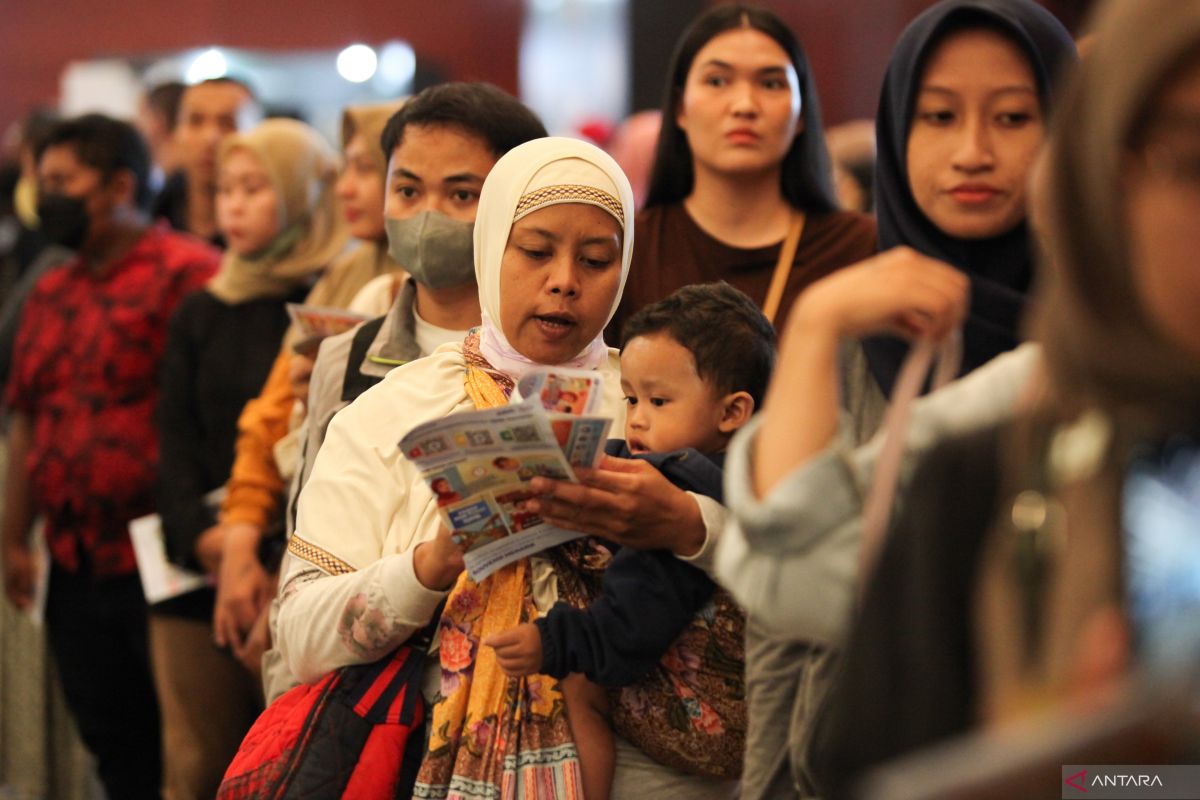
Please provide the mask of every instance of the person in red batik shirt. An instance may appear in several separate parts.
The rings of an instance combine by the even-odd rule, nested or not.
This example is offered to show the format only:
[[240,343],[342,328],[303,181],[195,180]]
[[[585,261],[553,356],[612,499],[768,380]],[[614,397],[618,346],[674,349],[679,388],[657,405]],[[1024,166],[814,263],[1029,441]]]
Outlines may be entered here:
[[40,278],[25,305],[14,351],[14,362],[3,400],[9,411],[9,466],[6,478],[2,531],[5,590],[9,600],[22,609],[32,603],[35,574],[30,532],[35,517],[43,518],[52,563],[45,615],[49,638],[69,704],[85,743],[97,758],[99,774],[110,798],[158,797],[161,777],[158,709],[147,652],[146,609],[127,526],[132,519],[152,512],[158,449],[154,423],[160,361],[168,318],[181,297],[205,284],[218,266],[219,252],[199,240],[150,225],[148,215],[150,163],[145,143],[130,125],[98,114],[61,122],[46,139],[38,154],[39,214],[46,237],[77,251],[77,256]]

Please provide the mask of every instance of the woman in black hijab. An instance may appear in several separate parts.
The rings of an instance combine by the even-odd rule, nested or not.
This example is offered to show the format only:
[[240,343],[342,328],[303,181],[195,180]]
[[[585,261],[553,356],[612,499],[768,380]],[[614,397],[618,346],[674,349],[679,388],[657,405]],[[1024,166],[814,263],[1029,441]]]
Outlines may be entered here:
[[[1003,143],[998,137],[965,145],[939,159],[940,174],[926,175],[931,161],[918,153],[929,149],[921,133],[930,126],[952,127],[970,122],[948,95],[927,83],[941,44],[955,32],[980,29],[998,34],[1016,46],[1024,56],[1036,84],[1040,123],[1048,114],[1061,65],[1075,61],[1074,41],[1053,15],[1037,4],[1026,0],[944,0],[910,23],[895,47],[886,73],[877,116],[878,154],[876,184],[879,245],[882,251],[902,244],[958,268],[970,277],[970,311],[964,327],[962,375],[1019,344],[1018,328],[1032,276],[1032,247],[1024,212],[1025,164],[1017,154],[1004,161]],[[876,337],[863,342],[871,373],[889,396],[908,346],[900,339]],[[1016,121],[997,118],[990,121],[1002,136]],[[1004,104],[994,106],[997,114],[1007,113]],[[1005,187],[1005,169],[1014,182]]]

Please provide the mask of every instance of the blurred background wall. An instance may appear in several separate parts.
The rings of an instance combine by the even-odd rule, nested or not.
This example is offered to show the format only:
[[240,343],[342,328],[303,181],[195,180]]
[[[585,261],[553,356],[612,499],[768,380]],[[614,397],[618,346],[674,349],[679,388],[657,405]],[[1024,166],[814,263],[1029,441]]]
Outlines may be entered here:
[[[711,0],[173,0],[0,0],[0,130],[22,117],[33,107],[62,105],[69,114],[92,105],[115,112],[132,104],[143,84],[178,77],[210,47],[232,55],[230,71],[250,77],[269,104],[305,114],[304,99],[314,108],[396,94],[443,79],[487,80],[523,97],[557,133],[568,133],[594,118],[614,121],[630,111],[658,106],[672,44],[683,27]],[[905,24],[932,0],[764,0],[795,28],[809,52],[829,123],[873,115],[879,83],[892,42]],[[363,84],[351,84],[336,73],[333,63],[342,49],[357,42],[371,46],[380,60],[390,43],[392,82],[382,79],[383,62]],[[1069,27],[1076,28],[1089,0],[1044,0]],[[413,67],[409,82],[395,81],[396,69],[405,70],[407,58]],[[134,89],[115,89],[123,80]]]

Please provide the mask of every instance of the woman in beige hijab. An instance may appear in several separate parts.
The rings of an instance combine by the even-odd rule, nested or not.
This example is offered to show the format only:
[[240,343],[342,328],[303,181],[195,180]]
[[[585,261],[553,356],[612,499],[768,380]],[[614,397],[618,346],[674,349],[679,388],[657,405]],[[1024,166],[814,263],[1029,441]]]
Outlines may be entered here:
[[1094,688],[1130,667],[1154,671],[1198,663],[1200,636],[1200,271],[1196,267],[1200,210],[1200,3],[1169,0],[1111,0],[1098,14],[1091,46],[1061,119],[1066,120],[1052,140],[1045,183],[1046,269],[1031,327],[1043,346],[1053,395],[1025,430],[1015,431],[1007,477],[1012,505],[990,535],[976,620],[980,631],[980,714],[998,721]]
[[[219,644],[241,644],[254,632],[258,648],[266,647],[266,609],[274,592],[274,579],[260,565],[256,554],[267,529],[280,529],[281,499],[299,456],[299,426],[303,420],[313,359],[297,354],[290,345],[280,349],[260,392],[247,403],[238,423],[236,450],[220,515],[224,554],[214,622],[214,634]],[[372,279],[398,271],[398,265],[388,256],[383,225],[383,206],[386,165],[379,138],[387,121],[403,102],[351,107],[344,113],[342,126],[345,165],[336,185],[336,197],[341,201],[335,219],[361,241],[357,247],[341,253],[315,284],[303,302],[316,306],[346,308],[359,290]],[[257,664],[257,655],[247,654]]]
[[[257,394],[275,358],[288,323],[287,302],[301,302],[325,267],[344,249],[346,238],[334,194],[338,157],[316,131],[297,121],[268,120],[249,133],[229,137],[220,150],[216,211],[218,223],[229,245],[219,271],[205,290],[185,298],[172,318],[164,358],[158,419],[161,448],[159,506],[169,556],[176,564],[216,576],[222,552],[212,493],[224,484],[233,460],[237,419],[246,401]],[[212,648],[213,591],[205,587],[152,606],[151,646],[156,682],[162,708],[167,790],[173,798],[213,797],[226,766],[259,709],[258,684],[234,657]]]
[[1200,664],[1200,283],[1194,255],[1200,247],[1200,126],[1200,4],[1191,0],[1111,0],[1101,8],[1091,49],[1059,111],[1037,209],[1046,244],[1030,332],[1044,345],[1048,389],[1029,413],[1005,424],[948,442],[934,451],[920,469],[868,588],[813,753],[825,795],[842,797],[866,768],[981,725],[1005,724],[1060,704],[1095,703],[1116,680],[1141,670],[1156,676]]
[[[365,285],[379,277],[396,274],[401,267],[389,257],[384,222],[384,208],[387,161],[379,141],[387,122],[404,104],[398,100],[368,105],[351,106],[345,109],[342,119],[343,168],[336,185],[341,214],[351,236],[359,243],[335,265],[309,298],[312,304],[347,307]],[[390,303],[386,302],[376,311],[383,314]]]

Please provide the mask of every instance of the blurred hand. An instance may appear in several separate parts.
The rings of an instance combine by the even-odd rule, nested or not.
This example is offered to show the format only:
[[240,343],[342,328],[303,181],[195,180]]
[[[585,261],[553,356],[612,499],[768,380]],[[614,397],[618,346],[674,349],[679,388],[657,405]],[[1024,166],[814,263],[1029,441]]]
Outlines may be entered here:
[[217,594],[214,615],[214,639],[219,646],[228,646],[235,650],[243,645],[244,635],[248,633],[263,610],[269,603],[273,593],[272,580],[258,559],[257,548],[261,533],[256,527],[245,523],[226,523],[225,541],[217,575]]
[[435,539],[420,544],[414,551],[414,570],[420,583],[428,589],[436,591],[446,591],[452,587],[464,568],[462,547],[452,539],[450,531],[444,526],[440,526]]
[[540,634],[536,625],[532,623],[525,623],[507,631],[492,635],[481,643],[495,650],[497,662],[506,675],[514,677],[536,674],[541,670],[543,651]]
[[5,593],[9,601],[20,611],[27,611],[32,607],[37,577],[37,556],[32,546],[28,543],[5,543],[3,557]]
[[196,558],[206,573],[215,578],[217,575],[222,555],[225,537],[225,527],[218,523],[205,530],[197,539],[194,548]]
[[307,405],[308,398],[309,384],[314,365],[314,358],[298,354],[292,354],[289,363],[289,381],[293,397],[299,400]]
[[532,481],[531,487],[538,496],[527,505],[547,522],[560,527],[599,536],[636,549],[666,549],[685,556],[697,553],[705,542],[706,532],[698,504],[693,497],[674,485],[649,463],[639,459],[624,459],[605,455],[596,469],[575,468],[580,483],[576,484],[538,477]]
[[257,681],[261,681],[262,667],[262,656],[271,645],[269,624],[270,602],[266,607],[262,610],[240,645],[234,645],[232,649],[235,656]]
[[967,314],[970,282],[966,275],[947,264],[920,254],[908,247],[897,247],[834,273],[814,283],[802,294],[789,318],[785,339],[807,336],[819,329],[839,339],[889,333],[911,338],[926,337],[939,341],[961,325]]

